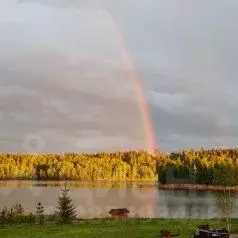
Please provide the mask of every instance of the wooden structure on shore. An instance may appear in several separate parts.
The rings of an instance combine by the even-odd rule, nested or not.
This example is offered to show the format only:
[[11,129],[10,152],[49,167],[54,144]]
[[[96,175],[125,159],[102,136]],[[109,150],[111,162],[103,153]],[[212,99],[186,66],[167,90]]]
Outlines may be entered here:
[[127,218],[128,216],[129,210],[126,208],[121,208],[117,209],[112,209],[109,211],[109,215],[110,214],[112,218]]

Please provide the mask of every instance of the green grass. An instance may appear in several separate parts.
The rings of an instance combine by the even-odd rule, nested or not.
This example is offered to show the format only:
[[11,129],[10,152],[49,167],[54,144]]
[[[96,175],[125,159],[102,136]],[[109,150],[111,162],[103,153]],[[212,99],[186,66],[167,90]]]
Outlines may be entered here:
[[[38,225],[14,225],[5,227],[0,229],[0,237],[9,238],[28,238],[32,237],[37,238],[68,237],[72,238],[76,237],[85,238],[147,238],[153,238],[157,237],[161,229],[165,229],[174,232],[181,233],[180,237],[191,237],[198,224],[208,224],[212,227],[224,227],[225,223],[219,219],[205,220],[170,219],[127,219],[123,220],[113,219],[93,219],[91,220],[80,220],[77,224],[65,225],[47,224],[42,226]],[[238,219],[233,220],[233,225],[234,231],[238,232]]]
[[233,233],[237,233],[238,235],[238,219],[233,219],[232,224],[232,231]]

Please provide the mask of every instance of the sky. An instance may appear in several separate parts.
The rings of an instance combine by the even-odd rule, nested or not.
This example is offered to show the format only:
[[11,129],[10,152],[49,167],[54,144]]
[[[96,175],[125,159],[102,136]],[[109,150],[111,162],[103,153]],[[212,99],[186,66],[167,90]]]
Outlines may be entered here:
[[[142,117],[135,84],[129,75],[128,68],[123,59],[123,52],[115,35],[115,29],[126,44],[127,54],[135,63],[141,86],[144,92],[153,129],[150,133],[154,135],[157,147],[163,151],[169,152],[181,149],[220,146],[231,147],[236,146],[238,134],[237,109],[238,96],[236,92],[238,84],[238,46],[238,2],[234,0],[170,0],[97,0],[0,0],[0,150],[6,152],[88,152],[139,149],[146,149],[145,123]],[[115,22],[115,26],[109,23]]]

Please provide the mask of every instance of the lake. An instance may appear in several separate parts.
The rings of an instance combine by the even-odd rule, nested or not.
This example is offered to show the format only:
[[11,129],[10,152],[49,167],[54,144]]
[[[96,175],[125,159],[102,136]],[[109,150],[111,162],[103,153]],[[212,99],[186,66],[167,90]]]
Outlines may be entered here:
[[[156,218],[160,217],[169,218],[206,218],[221,217],[221,212],[217,204],[217,199],[213,191],[170,190],[158,189],[158,184],[154,182],[124,182],[120,183],[116,182],[68,182],[70,193],[78,212],[78,216],[83,218],[104,217],[108,217],[108,211],[113,208],[129,208],[131,217],[139,217]],[[26,181],[0,181],[0,205],[2,209],[5,206],[9,207],[18,202],[22,204],[27,212],[31,212],[35,210],[36,202],[42,202],[47,213],[54,212],[57,205],[57,197],[60,193],[60,188],[64,187],[64,182]],[[233,217],[238,217],[238,211],[233,213]],[[236,196],[236,203],[238,200],[238,196]]]

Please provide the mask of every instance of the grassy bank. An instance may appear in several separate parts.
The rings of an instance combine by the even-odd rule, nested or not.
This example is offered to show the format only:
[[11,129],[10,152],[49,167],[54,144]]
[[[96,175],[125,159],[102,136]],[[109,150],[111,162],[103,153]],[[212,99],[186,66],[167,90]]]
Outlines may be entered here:
[[[8,226],[5,228],[0,229],[0,237],[13,238],[17,237],[22,238],[38,238],[42,237],[46,238],[57,237],[63,237],[98,238],[134,238],[132,237],[141,238],[153,238],[157,237],[161,229],[166,229],[171,231],[181,233],[180,237],[192,237],[192,235],[197,226],[203,224],[208,224],[212,227],[225,227],[225,222],[218,219],[204,220],[171,219],[127,219],[123,220],[111,219],[93,219],[91,220],[82,220],[75,224],[69,225],[58,225],[49,223],[42,226],[31,225],[16,225]],[[233,232],[238,233],[238,219],[233,219]]]

